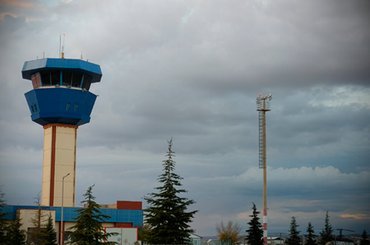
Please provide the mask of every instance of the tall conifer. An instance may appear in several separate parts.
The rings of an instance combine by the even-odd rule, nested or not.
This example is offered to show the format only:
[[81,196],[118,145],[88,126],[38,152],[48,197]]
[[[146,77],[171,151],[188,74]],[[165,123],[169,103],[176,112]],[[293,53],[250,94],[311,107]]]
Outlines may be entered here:
[[47,224],[44,230],[44,237],[45,245],[57,245],[57,235],[53,225],[53,220],[51,216],[52,215],[49,215]]
[[296,220],[294,216],[293,216],[291,220],[289,235],[289,236],[286,242],[287,245],[300,245],[300,241],[299,232],[297,229],[298,225],[296,224]]
[[96,245],[107,244],[106,241],[111,234],[104,231],[102,224],[109,216],[102,214],[100,210],[100,205],[95,202],[95,198],[92,193],[93,186],[89,186],[84,196],[85,200],[81,202],[84,204],[84,208],[79,209],[78,216],[76,220],[76,224],[71,228],[71,234],[70,236],[71,240],[71,244],[78,245]]
[[149,194],[149,196],[145,198],[149,206],[145,211],[146,217],[146,222],[151,228],[148,237],[148,242],[151,244],[183,244],[189,242],[190,235],[193,231],[190,227],[190,222],[192,221],[194,214],[198,211],[187,211],[189,205],[193,204],[195,201],[179,196],[187,191],[181,188],[181,182],[182,178],[174,172],[175,170],[174,152],[172,149],[172,138],[168,143],[167,159],[163,161],[163,173],[157,178],[161,185],[155,188],[158,192]]
[[255,245],[262,245],[263,243],[262,236],[263,238],[263,233],[262,226],[259,220],[258,214],[260,213],[256,208],[256,206],[253,202],[253,204],[252,211],[253,209],[252,215],[249,215],[251,218],[250,222],[248,222],[249,228],[247,231],[246,229],[247,235],[248,244]]
[[361,236],[360,245],[369,245],[370,243],[369,238],[368,240],[368,236],[366,230],[364,230]]
[[25,233],[22,229],[21,231],[21,223],[19,217],[15,217],[17,218],[11,222],[7,230],[6,239],[5,243],[2,244],[11,245],[25,245],[26,243],[26,238]]
[[0,191],[0,244],[4,244],[6,239],[7,226],[4,217],[5,219],[5,214],[3,210],[4,206],[5,206],[5,202],[3,198],[4,194]]
[[311,223],[309,221],[307,229],[307,234],[306,241],[305,245],[314,245],[318,244],[316,242],[316,236],[314,232],[314,229]]
[[320,243],[321,245],[325,245],[326,243],[334,240],[333,231],[331,224],[330,225],[329,215],[328,211],[326,211],[325,222],[324,228],[320,234]]

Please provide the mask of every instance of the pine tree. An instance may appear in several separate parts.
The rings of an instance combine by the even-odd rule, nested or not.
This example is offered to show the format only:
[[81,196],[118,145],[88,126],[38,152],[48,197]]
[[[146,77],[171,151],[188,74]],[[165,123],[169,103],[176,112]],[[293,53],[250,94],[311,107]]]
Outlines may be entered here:
[[44,245],[57,245],[57,235],[53,225],[53,220],[51,216],[52,215],[49,215],[47,224],[45,229],[44,230],[43,238],[44,242],[45,240]]
[[5,219],[5,214],[3,210],[4,205],[5,207],[5,202],[3,198],[4,195],[1,191],[0,194],[0,244],[4,244],[6,240],[7,227],[4,217]]
[[15,217],[17,218],[11,222],[8,228],[8,232],[6,236],[6,240],[4,244],[3,242],[2,244],[13,245],[25,245],[26,243],[26,238],[25,233],[22,229],[21,231],[21,225],[19,217]]
[[368,245],[370,244],[370,240],[369,242],[366,230],[364,230],[361,236],[360,245]]
[[70,228],[72,232],[70,236],[71,240],[71,244],[78,245],[94,245],[109,244],[105,241],[113,234],[110,233],[105,233],[101,223],[110,217],[102,214],[100,210],[100,205],[95,202],[95,198],[92,193],[93,186],[89,186],[85,194],[83,195],[85,199],[82,203],[85,207],[78,210],[78,216],[76,220],[76,224]]
[[190,235],[193,231],[190,227],[189,223],[191,222],[194,215],[197,211],[187,211],[188,206],[194,203],[194,201],[180,196],[179,195],[187,191],[181,188],[181,182],[182,178],[174,172],[175,168],[174,153],[172,149],[172,139],[168,141],[168,146],[167,159],[163,161],[163,173],[158,178],[158,180],[161,184],[161,186],[155,188],[159,193],[152,193],[147,197],[145,199],[149,206],[145,211],[146,215],[146,222],[151,228],[148,237],[148,242],[151,244],[181,244],[188,243]]
[[221,224],[216,227],[218,235],[218,238],[221,242],[221,244],[226,245],[228,245],[237,244],[240,231],[240,227],[239,225],[234,223],[231,221],[230,220],[226,226],[225,226],[222,221]]
[[316,236],[314,232],[314,229],[311,223],[310,222],[308,223],[307,232],[306,243],[304,244],[309,245],[317,245],[316,240]]
[[297,231],[298,224],[297,226],[296,221],[296,220],[294,216],[293,215],[290,226],[289,236],[286,242],[286,244],[291,245],[299,245],[300,243],[299,231]]
[[252,218],[249,223],[248,221],[249,228],[247,231],[246,229],[247,235],[248,244],[255,245],[262,245],[263,243],[262,236],[263,238],[263,231],[262,226],[259,220],[258,214],[260,213],[256,208],[256,206],[253,202],[253,208],[252,206],[253,214],[248,216]]
[[331,225],[330,223],[328,211],[326,213],[325,220],[325,224],[324,228],[320,234],[320,243],[321,245],[325,245],[326,243],[334,240],[333,234],[333,230]]

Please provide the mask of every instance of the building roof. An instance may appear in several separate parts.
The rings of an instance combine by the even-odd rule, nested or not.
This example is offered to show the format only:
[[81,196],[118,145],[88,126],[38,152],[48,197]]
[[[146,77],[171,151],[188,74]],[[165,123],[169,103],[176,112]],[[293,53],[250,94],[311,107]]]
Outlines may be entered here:
[[[141,227],[143,224],[143,210],[133,210],[121,209],[101,208],[100,211],[103,215],[106,215],[110,217],[104,218],[103,222],[112,223],[132,223],[133,227]],[[38,209],[55,211],[56,215],[55,216],[55,221],[60,223],[61,217],[61,207],[40,206],[26,205],[6,205],[1,208],[1,212],[5,213],[4,220],[14,220],[16,216],[17,210],[36,210]],[[82,207],[64,207],[63,212],[64,222],[74,222],[78,216],[78,212]]]
[[92,76],[92,83],[96,82],[100,82],[102,75],[102,73],[99,65],[86,61],[78,59],[51,58],[45,58],[43,59],[38,59],[25,62],[23,66],[22,73],[22,77],[25,79],[31,80],[31,76],[37,72],[47,70],[78,70],[86,73]]

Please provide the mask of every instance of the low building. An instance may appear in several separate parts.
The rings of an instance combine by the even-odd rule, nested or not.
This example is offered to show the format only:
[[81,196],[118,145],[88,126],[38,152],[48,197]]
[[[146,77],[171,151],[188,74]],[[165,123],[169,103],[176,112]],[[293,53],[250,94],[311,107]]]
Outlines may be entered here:
[[273,245],[281,245],[285,244],[284,238],[283,240],[281,237],[268,237],[268,244]]
[[[2,211],[5,215],[4,220],[14,220],[18,216],[21,220],[22,225],[21,229],[28,232],[35,227],[35,218],[40,217],[42,226],[46,224],[50,214],[53,220],[53,224],[57,233],[58,241],[61,239],[61,235],[62,227],[61,222],[63,221],[64,225],[64,240],[67,241],[71,226],[73,226],[78,215],[78,211],[82,207],[63,207],[63,220],[62,218],[62,209],[61,207],[22,205],[6,205],[2,209]],[[130,228],[136,231],[136,242],[138,238],[138,228],[143,226],[143,217],[142,202],[138,201],[117,201],[115,204],[103,205],[100,210],[103,215],[110,216],[101,224],[105,229],[112,228]],[[128,233],[130,238],[120,237],[123,241],[127,240],[132,241],[132,230]]]
[[202,243],[202,237],[198,235],[194,234],[191,234],[190,236],[190,240],[192,245],[201,245]]

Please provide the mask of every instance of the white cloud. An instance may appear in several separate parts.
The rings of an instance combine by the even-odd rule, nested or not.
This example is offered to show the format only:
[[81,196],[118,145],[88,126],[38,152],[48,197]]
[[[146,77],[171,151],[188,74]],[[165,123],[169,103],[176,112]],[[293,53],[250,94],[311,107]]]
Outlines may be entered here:
[[315,99],[308,102],[312,105],[318,107],[322,106],[331,108],[350,107],[354,110],[358,110],[364,107],[370,109],[370,88],[362,88],[347,86],[341,86],[332,90],[326,91],[322,91],[325,87],[320,90],[317,90],[318,93],[327,97],[320,100]]

